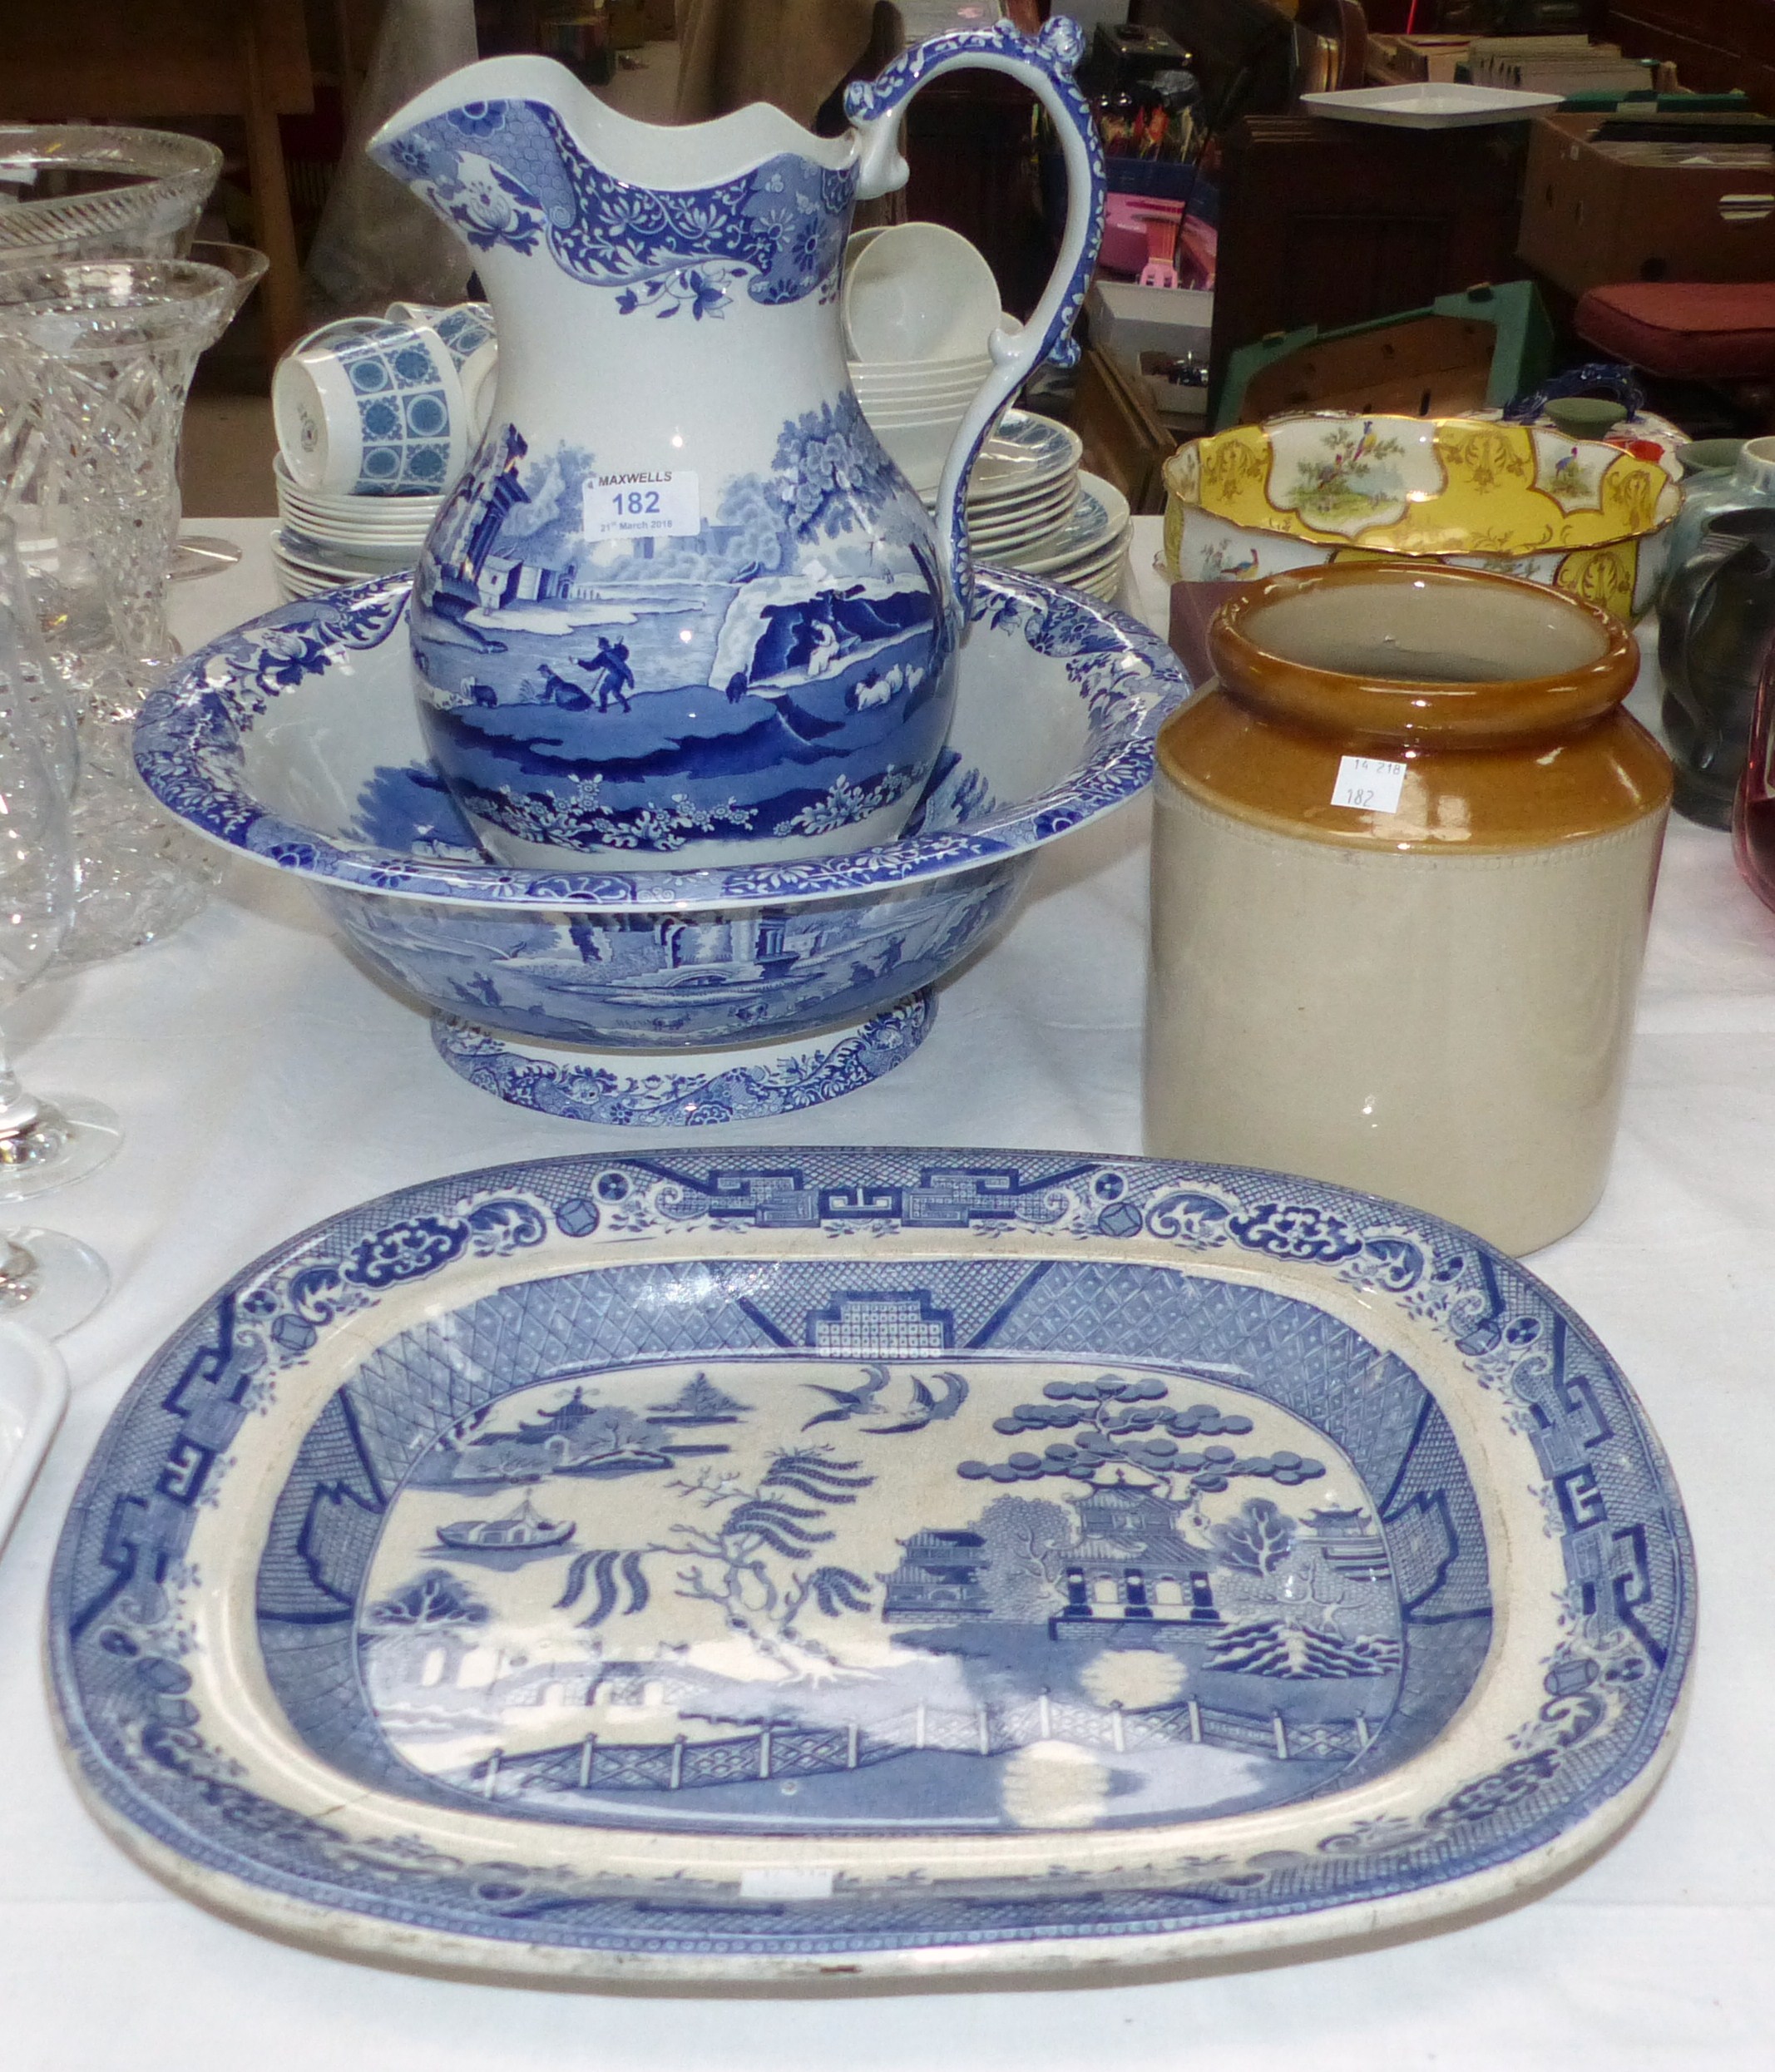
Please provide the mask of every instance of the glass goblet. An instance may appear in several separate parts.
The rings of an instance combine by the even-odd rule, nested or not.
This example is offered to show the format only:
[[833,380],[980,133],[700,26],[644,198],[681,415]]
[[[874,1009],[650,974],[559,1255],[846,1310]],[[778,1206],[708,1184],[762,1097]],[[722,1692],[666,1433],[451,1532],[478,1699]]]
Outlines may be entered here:
[[[187,256],[195,262],[215,267],[232,275],[236,284],[228,321],[239,314],[269,267],[268,256],[252,247],[219,242],[201,241],[193,245]],[[219,572],[240,561],[242,550],[235,541],[221,534],[185,532],[176,540],[170,571],[171,581],[191,581]],[[178,467],[181,487],[185,477],[185,452],[181,438]]]
[[[77,880],[67,804],[43,756],[34,729],[12,684],[0,682],[0,1012],[42,972],[55,954],[75,914]],[[86,1175],[113,1155],[121,1137],[116,1115],[96,1103],[70,1100],[54,1105],[26,1092],[0,1049],[0,1200],[20,1200]]]
[[28,1325],[46,1338],[57,1338],[84,1321],[100,1306],[109,1290],[109,1273],[101,1258],[88,1246],[64,1233],[33,1227],[16,1227],[0,1234],[0,1317]]

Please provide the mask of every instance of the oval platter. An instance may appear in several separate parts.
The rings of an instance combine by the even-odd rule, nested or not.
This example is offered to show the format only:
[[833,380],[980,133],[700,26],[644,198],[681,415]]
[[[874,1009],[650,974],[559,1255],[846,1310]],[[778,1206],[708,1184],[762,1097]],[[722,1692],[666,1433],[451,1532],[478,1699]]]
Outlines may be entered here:
[[1693,1643],[1695,1581],[1684,1516],[1661,1451],[1622,1376],[1580,1319],[1515,1261],[1421,1213],[1303,1180],[1171,1163],[1036,1153],[828,1149],[555,1159],[452,1176],[354,1208],[291,1240],[232,1279],[151,1362],[111,1421],[73,1504],[52,1571],[47,1642],[64,1743],[88,1804],[122,1845],[190,1896],[265,1931],[364,1959],[532,1981],[751,1984],[1105,1976],[1405,1929],[1519,1896],[1596,1850],[1644,1802],[1669,1755]]

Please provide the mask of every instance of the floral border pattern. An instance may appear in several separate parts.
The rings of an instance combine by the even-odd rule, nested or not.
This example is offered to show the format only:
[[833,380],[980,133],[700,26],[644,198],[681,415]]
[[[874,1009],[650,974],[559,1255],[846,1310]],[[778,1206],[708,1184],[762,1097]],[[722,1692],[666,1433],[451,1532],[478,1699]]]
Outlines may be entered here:
[[434,1012],[431,1021],[434,1046],[447,1065],[468,1082],[509,1102],[562,1118],[620,1127],[702,1126],[797,1112],[858,1090],[902,1063],[921,1045],[936,1016],[935,995],[927,988],[832,1041],[804,1041],[789,1055],[769,1063],[714,1066],[705,1071],[625,1075],[600,1063],[539,1059],[518,1050],[495,1034],[457,1017]]
[[774,305],[834,293],[857,179],[856,168],[830,169],[791,153],[779,154],[736,179],[705,189],[656,190],[616,179],[586,156],[555,110],[538,101],[498,99],[468,104],[419,123],[373,150],[371,156],[416,191],[479,253],[502,247],[526,258],[546,246],[561,271],[586,285],[620,289],[619,309],[670,318],[688,306],[694,319],[719,315],[742,281],[753,301]]
[[324,672],[336,659],[382,645],[404,620],[412,578],[398,575],[279,608],[195,651],[161,679],[136,723],[136,760],[147,787],[177,818],[230,846],[309,878],[444,902],[644,911],[724,907],[917,883],[1026,852],[1137,795],[1150,780],[1157,729],[1192,686],[1165,641],[1125,615],[1045,582],[1001,570],[980,571],[971,621],[1022,638],[1035,653],[1062,662],[1085,708],[1087,739],[1074,774],[1034,798],[996,808],[966,828],[915,834],[887,845],[808,861],[683,871],[540,873],[344,845],[269,813],[253,797],[245,771],[245,739],[279,695]]

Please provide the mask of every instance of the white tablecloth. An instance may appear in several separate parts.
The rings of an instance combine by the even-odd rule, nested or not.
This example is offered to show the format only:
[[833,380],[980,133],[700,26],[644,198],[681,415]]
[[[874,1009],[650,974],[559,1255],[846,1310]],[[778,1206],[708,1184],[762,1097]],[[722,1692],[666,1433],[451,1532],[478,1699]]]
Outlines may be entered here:
[[[1727,838],[1676,821],[1665,855],[1620,1142],[1608,1193],[1590,1224],[1534,1263],[1597,1328],[1639,1387],[1681,1477],[1703,1570],[1703,1635],[1684,1748],[1653,1805],[1608,1853],[1556,1891],[1481,1924],[1333,1958],[1106,1990],[884,1995],[865,2000],[596,1996],[437,1982],[285,1949],[176,1899],[104,1837],[81,1807],[55,1750],[37,1654],[45,1576],[67,1499],[105,1420],[144,1357],[219,1283],[265,1247],[366,1195],[487,1161],[662,1141],[530,1115],[469,1088],[433,1056],[423,1017],[348,962],[298,888],[241,868],[207,912],[168,944],[30,994],[7,1018],[27,1081],[107,1100],[128,1131],[121,1155],[95,1179],[32,1205],[32,1215],[82,1235],[106,1255],[116,1283],[107,1306],[63,1343],[76,1387],[72,1410],[0,1567],[0,2063],[9,2072],[210,2072],[241,2060],[260,2072],[534,2072],[548,2066],[764,2072],[947,2065],[972,2072],[1213,2066],[1358,2071],[1769,2066],[1761,1966],[1775,1957],[1775,1764],[1770,1752],[1775,1535],[1757,1486],[1775,1457],[1775,1326],[1768,1259],[1775,1239],[1775,922],[1735,876]],[[1137,807],[1051,851],[1033,900],[1006,942],[944,991],[933,1033],[906,1066],[859,1094],[774,1124],[697,1133],[701,1140],[982,1145],[1137,1151],[1145,918],[1144,811]],[[180,591],[180,634],[195,641],[273,602],[265,522],[236,522],[250,549],[239,569]],[[1162,613],[1148,521],[1135,558],[1144,608]]]

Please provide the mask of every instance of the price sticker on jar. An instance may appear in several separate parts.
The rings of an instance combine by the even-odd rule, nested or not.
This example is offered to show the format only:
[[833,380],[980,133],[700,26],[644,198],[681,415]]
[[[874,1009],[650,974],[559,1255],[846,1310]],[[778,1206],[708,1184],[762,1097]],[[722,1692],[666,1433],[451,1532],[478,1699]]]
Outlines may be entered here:
[[1337,806],[1387,814],[1397,813],[1407,768],[1406,763],[1346,754],[1342,757],[1330,803]]
[[584,532],[593,541],[662,536],[697,535],[701,524],[697,472],[685,470],[655,471],[639,470],[593,475],[584,489]]

